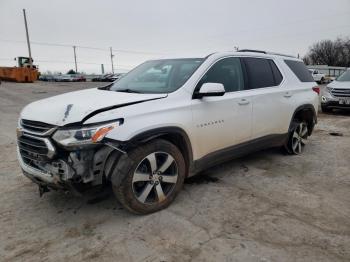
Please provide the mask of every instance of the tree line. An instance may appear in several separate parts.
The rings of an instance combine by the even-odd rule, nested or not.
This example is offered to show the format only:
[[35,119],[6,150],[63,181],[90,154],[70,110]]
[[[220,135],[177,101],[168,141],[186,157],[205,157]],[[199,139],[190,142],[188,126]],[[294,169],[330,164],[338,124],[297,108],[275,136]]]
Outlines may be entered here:
[[305,64],[310,65],[324,65],[333,66],[350,67],[350,38],[338,38],[335,40],[324,40],[314,43],[309,49],[307,54],[303,58]]

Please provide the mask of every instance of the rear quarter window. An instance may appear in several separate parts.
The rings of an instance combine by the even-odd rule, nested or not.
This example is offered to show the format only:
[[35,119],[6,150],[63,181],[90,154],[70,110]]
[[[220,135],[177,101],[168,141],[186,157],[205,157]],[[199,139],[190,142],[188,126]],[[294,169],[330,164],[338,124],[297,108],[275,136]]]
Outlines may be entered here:
[[301,82],[314,82],[314,80],[310,72],[306,67],[304,63],[300,61],[290,60],[284,60],[287,65],[297,77]]
[[243,58],[248,78],[248,89],[254,89],[267,87],[278,86],[281,82],[283,77],[274,62],[270,59],[249,57]]

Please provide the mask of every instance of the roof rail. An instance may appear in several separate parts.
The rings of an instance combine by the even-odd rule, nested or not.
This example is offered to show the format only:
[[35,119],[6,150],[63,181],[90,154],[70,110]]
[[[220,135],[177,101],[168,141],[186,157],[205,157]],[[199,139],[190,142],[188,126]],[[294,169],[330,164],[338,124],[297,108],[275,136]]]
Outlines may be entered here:
[[296,58],[295,56],[291,55],[282,54],[282,53],[269,52],[266,54],[276,55],[283,56],[287,57]]
[[237,51],[238,52],[251,52],[262,53],[266,54],[266,51],[259,50],[247,49],[242,49]]
[[296,58],[295,56],[291,55],[281,54],[283,53],[268,52],[260,50],[247,49],[244,49],[236,51],[239,52],[251,52],[260,53],[274,55],[284,56],[287,57]]

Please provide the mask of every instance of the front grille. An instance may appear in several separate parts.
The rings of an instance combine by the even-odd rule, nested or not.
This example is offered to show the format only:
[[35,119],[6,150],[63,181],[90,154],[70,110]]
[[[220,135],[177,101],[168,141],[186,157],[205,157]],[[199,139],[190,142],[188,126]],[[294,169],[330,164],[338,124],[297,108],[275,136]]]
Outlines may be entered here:
[[350,89],[346,89],[332,88],[331,90],[331,94],[336,97],[350,97]]
[[32,132],[40,134],[44,134],[55,127],[56,126],[52,125],[36,121],[34,121],[22,119],[21,122],[21,126],[26,130],[30,132]]
[[46,162],[50,160],[48,157],[49,150],[45,142],[39,138],[37,138],[30,136],[23,135],[18,138],[18,148],[24,162],[29,165],[34,162]]

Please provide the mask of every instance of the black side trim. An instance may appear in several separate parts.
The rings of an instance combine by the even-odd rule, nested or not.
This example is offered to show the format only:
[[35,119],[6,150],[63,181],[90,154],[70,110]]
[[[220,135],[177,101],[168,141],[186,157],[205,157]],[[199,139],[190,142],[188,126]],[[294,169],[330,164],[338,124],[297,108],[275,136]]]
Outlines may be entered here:
[[247,70],[245,62],[243,58],[244,57],[240,57],[240,61],[243,74],[244,86],[244,90],[249,90],[249,79]]
[[209,97],[222,96],[226,93],[224,92],[216,92],[206,93],[202,93],[196,92],[198,93],[194,93],[192,99],[202,99],[204,97]]
[[264,149],[272,147],[276,147],[284,145],[288,138],[288,133],[284,134],[269,135],[262,137],[236,145],[213,152],[199,159],[194,161],[193,170],[190,170],[192,174],[202,171],[208,168],[222,163],[232,159],[240,157],[249,153],[255,152]]
[[294,112],[290,122],[289,130],[290,132],[293,128],[293,119],[295,118],[296,114],[304,110],[311,110],[313,115],[314,123],[313,122],[311,127],[310,125],[309,131],[309,135],[311,135],[312,132],[315,124],[317,124],[317,115],[314,106],[311,104],[306,104],[299,106]]
[[168,134],[179,134],[184,139],[188,152],[188,156],[191,164],[193,162],[193,158],[192,147],[190,140],[186,132],[182,129],[178,127],[172,126],[168,127],[166,127],[158,128],[143,132],[143,133],[137,135],[130,140],[131,144],[132,143],[146,142],[157,137]]
[[171,135],[173,134],[180,135],[183,139],[185,143],[186,149],[187,152],[181,152],[183,153],[185,158],[187,157],[189,167],[190,166],[192,166],[193,162],[193,154],[191,142],[186,132],[182,129],[178,127],[172,126],[168,126],[170,127],[163,127],[150,130],[144,132],[139,134],[127,141],[119,141],[113,140],[106,138],[103,140],[106,142],[110,142],[113,144],[120,145],[122,150],[128,150],[129,148],[136,147],[140,144],[147,142],[155,138],[166,135]]

